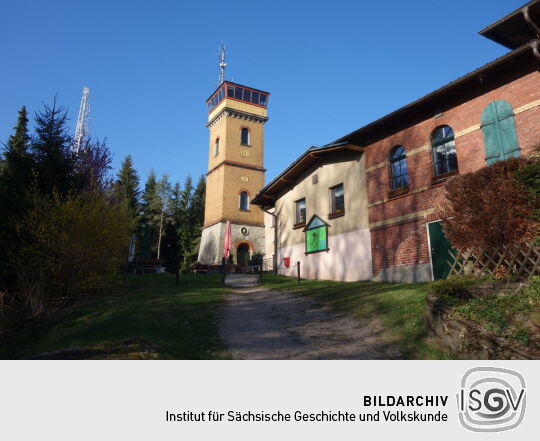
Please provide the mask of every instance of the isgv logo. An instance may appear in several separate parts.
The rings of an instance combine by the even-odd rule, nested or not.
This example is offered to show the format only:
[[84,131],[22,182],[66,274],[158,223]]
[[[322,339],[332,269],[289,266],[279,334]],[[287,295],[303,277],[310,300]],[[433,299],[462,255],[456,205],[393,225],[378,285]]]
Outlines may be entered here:
[[526,407],[526,388],[523,376],[517,372],[505,368],[487,367],[475,367],[466,372],[462,379],[460,392],[457,396],[458,403],[459,419],[461,423],[466,429],[477,432],[499,432],[514,429],[523,421]]

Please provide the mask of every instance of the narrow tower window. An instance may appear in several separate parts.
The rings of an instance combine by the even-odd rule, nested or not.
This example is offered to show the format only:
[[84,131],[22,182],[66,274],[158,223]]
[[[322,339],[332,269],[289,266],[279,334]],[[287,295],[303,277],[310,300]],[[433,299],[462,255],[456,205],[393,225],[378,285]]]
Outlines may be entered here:
[[218,137],[215,142],[214,151],[214,156],[217,156],[219,153],[220,141]]
[[241,144],[244,145],[250,145],[250,134],[249,129],[244,127],[244,128],[241,129]]
[[240,210],[248,210],[249,202],[249,197],[247,192],[246,191],[242,191],[240,194]]

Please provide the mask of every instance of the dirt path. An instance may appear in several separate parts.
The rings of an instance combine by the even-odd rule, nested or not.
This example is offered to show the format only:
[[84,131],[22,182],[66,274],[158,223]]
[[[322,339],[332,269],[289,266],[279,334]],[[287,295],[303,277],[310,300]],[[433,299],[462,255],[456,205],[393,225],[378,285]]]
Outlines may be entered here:
[[226,304],[220,322],[220,333],[234,359],[393,359],[400,358],[400,353],[384,338],[381,326],[376,321],[362,322],[339,315],[307,298],[288,293],[268,291],[260,287],[254,286],[236,289],[231,293],[226,295]]

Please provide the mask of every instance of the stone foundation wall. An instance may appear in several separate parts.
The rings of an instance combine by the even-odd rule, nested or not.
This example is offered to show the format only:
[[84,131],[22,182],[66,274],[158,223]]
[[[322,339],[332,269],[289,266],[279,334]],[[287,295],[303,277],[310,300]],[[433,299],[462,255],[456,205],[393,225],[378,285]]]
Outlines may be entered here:
[[[199,262],[206,265],[214,265],[221,264],[224,250],[224,242],[226,227],[226,223],[220,222],[203,229],[201,239],[201,243],[198,258]],[[247,244],[251,253],[259,251],[264,253],[265,249],[265,234],[264,227],[250,226],[231,223],[231,253],[236,264],[238,262],[236,248],[243,243]],[[247,230],[247,234],[243,234],[241,230],[244,226]]]

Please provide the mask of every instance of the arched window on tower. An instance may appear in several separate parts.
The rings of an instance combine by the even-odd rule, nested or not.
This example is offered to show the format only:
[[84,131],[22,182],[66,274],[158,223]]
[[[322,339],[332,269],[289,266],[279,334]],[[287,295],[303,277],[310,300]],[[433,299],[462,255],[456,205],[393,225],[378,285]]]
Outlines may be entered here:
[[247,192],[245,191],[243,191],[240,193],[239,202],[240,207],[239,205],[240,210],[246,210],[247,212],[249,205],[249,196]]
[[220,139],[218,137],[215,141],[214,150],[214,156],[218,156],[219,152],[220,143]]
[[241,144],[244,145],[250,145],[250,133],[248,128],[245,127],[241,129]]
[[406,153],[403,146],[399,145],[393,148],[390,153],[391,189],[395,190],[408,187],[408,173],[407,168]]

